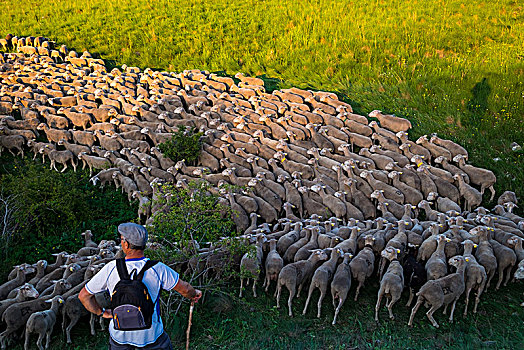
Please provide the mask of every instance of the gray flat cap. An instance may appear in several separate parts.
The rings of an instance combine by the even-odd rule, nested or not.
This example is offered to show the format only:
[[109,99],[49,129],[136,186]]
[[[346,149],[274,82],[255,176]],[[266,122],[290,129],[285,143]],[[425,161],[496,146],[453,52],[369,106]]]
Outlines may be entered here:
[[134,223],[123,223],[118,226],[118,231],[124,238],[128,242],[136,246],[145,246],[147,242],[148,238],[148,233],[146,229],[141,225]]

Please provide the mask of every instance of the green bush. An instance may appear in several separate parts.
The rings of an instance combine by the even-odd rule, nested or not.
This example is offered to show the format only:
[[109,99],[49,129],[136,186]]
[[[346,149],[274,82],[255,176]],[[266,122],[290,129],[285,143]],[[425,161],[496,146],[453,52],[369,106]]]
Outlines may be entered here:
[[153,227],[149,230],[157,239],[161,243],[169,245],[176,249],[186,247],[191,240],[198,242],[215,242],[221,237],[230,236],[234,231],[234,224],[231,219],[231,210],[229,206],[223,206],[218,203],[218,196],[209,193],[210,183],[191,181],[187,188],[179,187],[167,183],[160,186],[159,190],[163,195],[153,199],[152,207],[162,208],[153,214]]
[[173,134],[170,140],[167,141],[158,145],[158,147],[165,156],[176,162],[183,160],[189,164],[194,164],[200,156],[202,144],[200,139],[203,134],[200,132],[195,132],[195,127],[189,128],[180,125],[178,131]]
[[40,259],[50,259],[52,253],[64,250],[70,252],[78,250],[83,245],[83,239],[80,233],[87,229],[92,230],[97,241],[103,239],[114,239],[116,226],[122,222],[135,220],[137,211],[136,204],[130,205],[126,196],[113,189],[100,190],[89,183],[89,173],[85,171],[59,173],[50,169],[48,163],[35,162],[28,158],[17,158],[3,154],[0,158],[0,198],[8,200],[7,212],[5,204],[0,202],[0,214],[9,213],[9,221],[0,223],[2,257],[5,263],[0,266],[0,276],[4,276],[14,265],[24,262],[33,263]]

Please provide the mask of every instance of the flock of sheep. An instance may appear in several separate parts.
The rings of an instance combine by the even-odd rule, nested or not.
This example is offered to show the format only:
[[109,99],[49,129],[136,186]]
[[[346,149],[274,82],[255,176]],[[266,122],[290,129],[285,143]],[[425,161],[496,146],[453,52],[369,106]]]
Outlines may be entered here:
[[[147,225],[158,208],[151,205],[151,198],[162,194],[156,184],[170,182],[183,187],[193,180],[210,182],[221,203],[232,207],[234,221],[246,244],[255,243],[256,250],[240,259],[241,271],[254,273],[265,270],[265,289],[276,279],[277,306],[284,286],[289,290],[289,312],[292,316],[292,299],[305,287],[308,291],[305,313],[315,288],[319,288],[318,317],[322,301],[330,286],[337,317],[349,291],[352,279],[358,281],[355,300],[366,279],[376,272],[381,279],[375,319],[380,309],[381,299],[386,297],[389,317],[405,286],[410,290],[410,306],[416,292],[417,300],[409,322],[410,326],[420,304],[432,305],[427,318],[438,327],[431,314],[442,305],[452,304],[451,322],[456,301],[465,292],[467,306],[470,290],[476,293],[474,313],[483,290],[498,273],[497,289],[509,280],[515,266],[523,259],[524,219],[511,212],[518,202],[513,192],[504,193],[491,213],[480,205],[486,188],[494,199],[496,176],[490,171],[467,164],[468,154],[462,146],[434,135],[410,142],[407,132],[412,126],[408,120],[374,111],[367,117],[353,113],[351,106],[332,93],[291,88],[266,93],[262,79],[236,74],[234,79],[198,70],[173,73],[124,66],[107,71],[103,61],[84,52],[81,56],[63,46],[56,50],[53,43],[42,37],[18,38],[10,35],[0,41],[0,46],[17,52],[0,55],[0,148],[22,156],[27,149],[50,160],[52,169],[85,166],[99,172],[90,179],[95,184],[113,183],[127,193],[129,200],[139,200],[139,216]],[[82,312],[74,293],[65,298],[63,293],[78,292],[65,274],[84,274],[99,266],[97,253],[115,254],[114,242],[107,250],[108,241],[100,246],[68,256],[67,265],[63,260],[39,270],[38,264],[18,266],[2,287],[1,299],[12,293],[3,317],[9,328],[0,337],[4,348],[6,337],[24,325],[28,318],[17,318],[16,326],[9,326],[9,309],[16,309],[20,299],[34,297],[36,292],[24,283],[33,274],[45,279],[50,271],[57,271],[55,279],[64,275],[62,282],[38,288],[39,298],[31,301],[30,315],[49,306],[41,301],[61,295],[47,313],[54,313],[65,300],[66,311],[69,300]],[[198,167],[164,158],[157,146],[170,138],[180,125],[194,127],[205,134]],[[218,271],[224,252],[220,244],[202,250],[188,265],[189,272]],[[28,321],[26,336],[35,329],[50,329]],[[524,278],[523,266],[514,276]],[[252,287],[256,296],[256,277]],[[258,225],[259,216],[265,223]]]

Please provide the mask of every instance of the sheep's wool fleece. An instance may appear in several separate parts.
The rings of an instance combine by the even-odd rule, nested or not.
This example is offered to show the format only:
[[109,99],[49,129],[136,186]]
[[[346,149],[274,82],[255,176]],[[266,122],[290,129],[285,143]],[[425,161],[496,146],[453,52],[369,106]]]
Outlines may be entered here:
[[[115,330],[113,326],[113,320],[111,320],[109,327],[110,334],[113,340],[120,344],[127,344],[138,347],[142,347],[155,342],[160,335],[164,332],[162,320],[159,316],[159,306],[158,297],[161,289],[167,290],[171,290],[175,287],[179,280],[179,274],[164,264],[160,262],[145,272],[142,282],[147,286],[151,299],[156,300],[156,305],[152,320],[152,325],[151,329],[132,331],[123,331]],[[92,278],[85,286],[88,292],[93,294],[107,290],[111,294],[120,279],[116,267],[116,262],[112,261],[104,266],[101,271]],[[131,276],[138,273],[143,267],[148,259],[144,257],[135,259],[126,259],[126,264]]]

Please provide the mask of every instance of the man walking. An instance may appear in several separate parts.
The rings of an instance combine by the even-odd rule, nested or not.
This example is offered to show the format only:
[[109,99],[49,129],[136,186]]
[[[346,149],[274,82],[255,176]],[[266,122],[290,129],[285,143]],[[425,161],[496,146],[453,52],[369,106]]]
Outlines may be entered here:
[[[193,288],[190,284],[179,279],[178,273],[161,262],[154,262],[143,256],[148,237],[147,231],[143,226],[132,223],[123,223],[118,226],[118,231],[121,237],[121,246],[126,256],[124,260],[110,262],[86,284],[79,294],[79,299],[89,312],[111,319],[109,327],[110,335],[109,350],[154,349],[173,349],[169,337],[164,330],[160,315],[159,296],[161,289],[177,291],[183,296],[197,303],[202,295],[201,291]],[[108,290],[112,298],[111,304],[115,309],[104,309],[97,303],[94,294]]]

